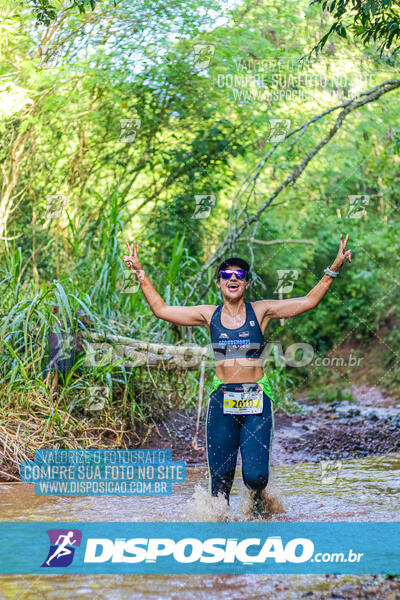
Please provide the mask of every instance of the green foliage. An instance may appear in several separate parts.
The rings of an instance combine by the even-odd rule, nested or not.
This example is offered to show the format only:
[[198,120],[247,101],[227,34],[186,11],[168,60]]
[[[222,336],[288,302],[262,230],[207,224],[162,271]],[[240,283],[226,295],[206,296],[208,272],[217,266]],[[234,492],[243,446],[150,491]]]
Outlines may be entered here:
[[[58,9],[56,0],[55,4],[49,0],[27,0],[26,4],[32,11],[35,16],[38,23],[47,26],[57,18]],[[87,9],[94,10],[97,3],[93,0],[72,0],[72,2],[67,9],[72,10],[77,10],[80,14],[85,13]],[[115,6],[115,0],[114,1]]]
[[327,42],[335,33],[343,38],[348,38],[348,29],[356,38],[360,38],[365,45],[377,42],[379,46],[378,49],[381,55],[386,50],[392,49],[393,54],[397,53],[400,46],[392,47],[398,42],[400,35],[400,18],[399,3],[394,0],[312,0],[311,4],[319,4],[324,12],[331,14],[334,20],[328,32],[324,35],[313,49],[317,54],[322,51]]

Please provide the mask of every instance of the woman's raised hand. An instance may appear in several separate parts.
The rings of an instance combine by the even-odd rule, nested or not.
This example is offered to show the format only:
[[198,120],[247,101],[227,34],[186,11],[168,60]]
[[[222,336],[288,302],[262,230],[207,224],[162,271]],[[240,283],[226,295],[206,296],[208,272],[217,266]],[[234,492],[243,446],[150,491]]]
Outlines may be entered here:
[[346,251],[346,247],[349,237],[348,233],[344,241],[343,238],[343,234],[341,234],[340,240],[340,244],[338,253],[334,263],[336,266],[341,267],[347,258],[350,264],[351,262],[351,249],[347,250]]
[[128,248],[129,254],[123,257],[124,263],[133,271],[142,271],[142,266],[138,258],[137,251],[136,242],[134,239],[132,246],[130,246],[129,242],[126,242]]

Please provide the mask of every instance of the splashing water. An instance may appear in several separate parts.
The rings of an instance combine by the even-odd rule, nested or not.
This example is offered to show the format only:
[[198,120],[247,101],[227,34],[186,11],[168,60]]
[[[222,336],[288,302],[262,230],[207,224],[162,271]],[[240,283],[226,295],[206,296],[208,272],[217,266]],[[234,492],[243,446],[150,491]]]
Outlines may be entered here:
[[[281,500],[281,494],[275,483],[276,479],[274,469],[271,467],[269,474],[269,481],[264,494],[267,503],[271,514],[282,513],[286,512],[283,504]],[[257,517],[253,514],[253,501],[251,492],[244,487],[239,488],[240,508],[246,520],[265,520],[265,518]]]
[[207,489],[206,489],[200,484],[196,484],[193,495],[186,505],[186,514],[189,521],[208,522],[220,522],[236,520],[226,499],[222,493],[221,493],[216,497],[210,495]]
[[[232,494],[231,499],[232,506],[228,505],[226,500],[222,493],[215,497],[211,496],[207,489],[199,483],[195,486],[193,496],[186,502],[186,516],[189,521],[212,522],[219,522],[247,520],[265,520],[259,517],[255,517],[252,511],[253,502],[250,491],[243,484],[238,488],[237,499]],[[275,478],[272,468],[270,474],[270,479],[266,490],[268,505],[272,514],[286,512],[280,498],[280,494],[274,483]],[[239,499],[239,506],[235,507]]]

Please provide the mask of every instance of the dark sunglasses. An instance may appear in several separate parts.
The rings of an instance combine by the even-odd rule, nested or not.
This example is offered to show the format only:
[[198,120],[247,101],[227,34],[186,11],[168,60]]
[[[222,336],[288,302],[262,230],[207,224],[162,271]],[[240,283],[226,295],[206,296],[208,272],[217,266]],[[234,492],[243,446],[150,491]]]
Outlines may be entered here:
[[240,269],[238,270],[227,269],[225,270],[220,270],[220,274],[221,278],[225,280],[229,280],[233,274],[235,275],[238,280],[244,280],[246,277],[248,272],[245,270]]

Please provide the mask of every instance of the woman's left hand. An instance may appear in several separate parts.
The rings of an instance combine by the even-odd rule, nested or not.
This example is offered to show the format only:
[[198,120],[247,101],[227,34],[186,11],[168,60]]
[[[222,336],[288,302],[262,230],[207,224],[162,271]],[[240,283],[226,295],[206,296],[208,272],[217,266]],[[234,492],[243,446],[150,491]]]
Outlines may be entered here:
[[336,258],[332,266],[337,266],[335,267],[340,268],[342,266],[346,259],[351,263],[351,249],[347,250],[346,251],[346,247],[349,237],[348,233],[344,241],[343,238],[343,233],[342,235],[341,233],[339,250]]

